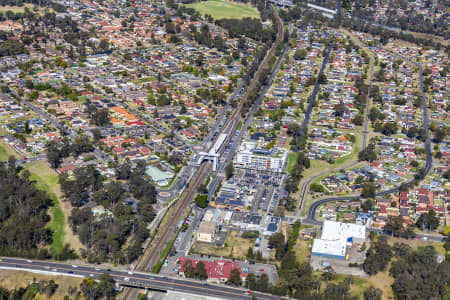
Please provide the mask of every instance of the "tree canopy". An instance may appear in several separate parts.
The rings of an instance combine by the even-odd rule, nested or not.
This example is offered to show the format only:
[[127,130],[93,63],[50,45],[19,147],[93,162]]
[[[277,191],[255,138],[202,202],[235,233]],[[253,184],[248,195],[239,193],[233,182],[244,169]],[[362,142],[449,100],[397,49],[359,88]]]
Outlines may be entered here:
[[48,209],[52,204],[51,200],[44,191],[37,189],[36,184],[30,177],[30,173],[26,170],[21,172],[19,168],[15,166],[15,158],[10,158],[8,168],[0,164],[0,255],[11,256],[18,256],[47,258],[47,251],[39,247],[49,245],[52,241],[52,231],[46,226],[51,217],[48,214]]
[[436,251],[433,246],[420,247],[416,251],[411,251],[407,247],[401,257],[397,257],[397,260],[392,263],[390,270],[390,275],[395,279],[392,288],[397,299],[440,299],[446,295],[448,291],[448,286],[450,282],[450,267],[447,261],[438,262]]

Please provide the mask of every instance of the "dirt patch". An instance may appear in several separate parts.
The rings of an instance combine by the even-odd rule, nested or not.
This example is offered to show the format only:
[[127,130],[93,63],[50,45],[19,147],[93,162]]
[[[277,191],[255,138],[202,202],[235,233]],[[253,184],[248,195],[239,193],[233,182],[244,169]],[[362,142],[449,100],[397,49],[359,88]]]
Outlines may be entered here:
[[74,235],[74,234],[69,224],[69,222],[68,218],[71,214],[72,209],[72,205],[69,202],[65,201],[60,201],[60,205],[65,217],[65,224],[64,228],[65,236],[64,234],[65,240],[65,242],[70,244],[74,250],[75,250],[79,253],[80,248],[81,249],[85,249],[86,248],[80,241],[78,236]]
[[388,271],[384,271],[386,272],[379,272],[377,275],[366,278],[367,281],[373,286],[382,290],[383,294],[383,299],[394,299],[393,292],[391,286],[393,284],[394,280],[393,278],[389,276]]
[[192,253],[197,254],[209,255],[213,256],[230,257],[231,255],[231,247],[226,246],[224,247],[219,247],[212,244],[203,242],[199,242],[197,241],[192,245],[191,250]]
[[284,222],[283,221],[280,225],[280,229],[282,234],[283,234],[285,238],[285,242],[287,242],[288,238],[288,225],[289,227],[288,223]]
[[438,254],[445,255],[445,250],[442,243],[439,242],[425,241],[421,239],[405,239],[392,237],[388,237],[388,242],[391,246],[395,243],[403,243],[408,245],[414,250],[421,246],[423,247],[426,246],[433,246]]
[[[55,293],[51,298],[57,300],[63,300],[65,295],[69,295],[68,291],[69,287],[77,287],[80,291],[79,287],[82,281],[82,278],[71,277],[67,276],[54,276],[44,275],[21,271],[9,270],[4,270],[2,269],[0,273],[0,286],[10,290],[26,286],[34,281],[44,280],[48,281],[53,280],[58,284],[58,288]],[[48,299],[47,295],[39,295],[35,298],[40,299]],[[84,300],[84,297],[79,298]]]
[[201,242],[195,242],[191,248],[191,252],[197,254],[209,255],[217,257],[220,256],[230,258],[236,258],[245,259],[248,252],[248,248],[254,246],[254,240],[239,237],[237,232],[231,231],[229,233],[224,247],[220,247],[213,244]]
[[293,248],[294,251],[296,255],[297,261],[301,263],[308,262],[310,261],[311,253],[311,248],[310,248],[312,244],[311,241],[299,240]]

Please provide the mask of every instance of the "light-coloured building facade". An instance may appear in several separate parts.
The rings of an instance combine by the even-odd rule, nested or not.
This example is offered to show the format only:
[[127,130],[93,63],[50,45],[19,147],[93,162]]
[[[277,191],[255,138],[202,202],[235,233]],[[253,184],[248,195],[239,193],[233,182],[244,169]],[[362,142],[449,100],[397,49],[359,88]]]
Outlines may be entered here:
[[203,220],[200,224],[199,229],[197,235],[197,240],[202,242],[211,243],[214,241],[215,235],[215,230],[216,224],[212,222],[204,221]]
[[240,148],[235,157],[234,164],[236,167],[252,169],[264,171],[268,171],[280,173],[284,170],[286,164],[288,153],[285,149],[273,148],[275,149],[264,149],[256,147],[256,143],[250,142],[243,142]]

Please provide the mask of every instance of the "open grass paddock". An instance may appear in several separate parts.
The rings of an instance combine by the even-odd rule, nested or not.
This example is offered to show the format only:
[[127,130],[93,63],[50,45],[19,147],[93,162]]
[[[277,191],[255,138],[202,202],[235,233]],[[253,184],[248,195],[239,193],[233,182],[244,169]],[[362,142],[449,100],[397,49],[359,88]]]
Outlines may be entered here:
[[218,19],[233,18],[239,19],[248,17],[249,18],[259,18],[259,13],[257,9],[249,4],[239,3],[230,1],[220,0],[211,0],[207,1],[196,2],[191,4],[187,4],[186,7],[193,8],[203,15],[207,14],[211,15],[214,19]]

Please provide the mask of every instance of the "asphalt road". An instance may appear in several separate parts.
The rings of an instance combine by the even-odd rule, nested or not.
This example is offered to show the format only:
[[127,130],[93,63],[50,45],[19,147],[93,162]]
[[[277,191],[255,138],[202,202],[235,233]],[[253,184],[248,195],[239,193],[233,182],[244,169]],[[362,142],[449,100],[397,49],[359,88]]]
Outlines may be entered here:
[[177,239],[175,243],[175,248],[178,253],[186,254],[187,256],[187,253],[190,248],[190,244],[192,241],[194,232],[198,231],[198,227],[203,216],[204,211],[198,207],[194,206],[193,210],[194,216],[191,217],[191,223],[189,224],[189,228],[184,232],[182,231],[178,234]]
[[342,166],[336,169],[329,170],[325,170],[320,173],[313,176],[309,178],[308,179],[303,185],[300,194],[299,205],[296,213],[300,213],[303,204],[306,196],[309,192],[309,185],[317,178],[326,174],[333,172],[333,173],[342,170],[351,168],[355,166],[359,163],[359,161],[355,161],[347,165]]
[[[309,191],[309,186],[315,179],[328,173],[332,171],[334,172],[339,171],[345,169],[351,168],[359,162],[357,161],[347,165],[343,166],[337,169],[331,170],[326,170],[320,173],[309,178],[302,186],[300,193],[299,203],[297,212],[298,211],[299,213],[304,202],[306,196]],[[361,149],[365,149],[367,145],[368,123],[368,117],[370,109],[370,94],[372,86],[373,73],[374,69],[374,61],[372,57],[370,57],[371,63],[369,85],[367,99],[368,103],[367,103],[364,117],[363,134],[362,143]]]
[[[298,152],[299,148],[298,147],[300,140],[301,136],[303,135],[308,124],[313,107],[313,105],[318,93],[320,85],[319,81],[317,80],[312,93],[309,99],[307,109],[305,113],[305,117],[302,124],[299,134],[298,134],[295,148],[295,152]],[[304,201],[305,197],[309,190],[309,186],[312,181],[318,177],[323,175],[327,173],[322,172],[322,173],[316,175],[308,179],[303,185],[300,194],[298,209],[300,209]],[[319,76],[323,73],[326,67],[331,50],[331,45],[329,45],[326,54],[324,58],[319,72]]]
[[[257,99],[254,104],[249,111],[245,120],[237,136],[232,138],[233,142],[227,154],[221,156],[221,160],[217,169],[217,176],[213,180],[210,186],[208,198],[210,200],[214,195],[223,178],[223,172],[227,164],[232,161],[244,135],[247,131],[248,126],[252,123],[255,114],[257,110],[260,106],[265,95],[269,89],[274,79],[289,48],[289,44],[286,44],[284,49],[276,63],[266,83],[262,88]],[[235,135],[235,132],[230,132],[229,134]],[[226,146],[224,144],[224,149]]]
[[[415,62],[411,62],[409,59],[391,51],[395,55],[406,61],[408,61],[416,65],[419,69],[419,77],[420,89],[422,93],[423,126],[425,130],[426,134],[426,140],[424,144],[425,146],[426,153],[425,174],[428,174],[431,169],[432,165],[431,144],[428,127],[429,127],[429,121],[427,109],[426,97],[424,93],[423,78],[423,74],[422,65]],[[316,211],[319,206],[328,202],[347,200],[359,199],[361,196],[345,196],[343,197],[335,197],[323,199],[313,203],[310,207],[308,211],[308,215],[306,220],[304,220],[307,224],[320,225],[323,223],[315,219]],[[400,186],[387,190],[378,192],[375,196],[381,196],[398,192],[400,188]],[[443,237],[436,237],[436,239],[440,241]],[[423,237],[431,237],[428,235],[423,235]],[[412,183],[412,181],[408,183]]]
[[373,76],[374,66],[374,60],[372,56],[370,58],[371,69],[370,70],[369,85],[367,99],[366,108],[364,117],[363,136],[362,145],[361,150],[364,150],[366,148],[367,144],[368,124],[368,118],[370,110],[371,103],[370,98],[370,94],[372,87]]
[[158,276],[150,273],[135,272],[131,273],[121,270],[103,268],[91,266],[79,266],[47,261],[39,261],[2,257],[0,263],[0,267],[19,269],[32,270],[44,272],[50,272],[57,276],[79,276],[96,278],[102,274],[106,273],[111,275],[117,282],[124,286],[137,287],[145,287],[150,289],[166,291],[170,290],[193,294],[210,296],[227,299],[251,299],[254,294],[259,299],[265,299],[269,300],[276,299],[282,299],[281,297],[255,292],[248,293],[248,290],[223,285],[207,284],[204,282],[185,279]]
[[341,9],[342,3],[341,5],[341,0],[337,0],[336,3],[336,15],[339,16],[341,15]]
[[[309,122],[310,116],[313,108],[314,102],[317,96],[319,90],[320,84],[318,80],[317,78],[317,80],[312,93],[309,99],[307,109],[305,113],[305,117],[302,123],[300,131],[297,137],[295,149],[295,152],[298,152],[300,139],[305,132],[305,128],[306,129]],[[320,70],[318,74],[318,78],[322,75],[325,70],[329,57],[331,50],[332,45],[329,45],[321,66]]]

